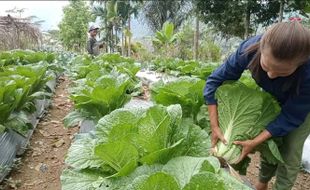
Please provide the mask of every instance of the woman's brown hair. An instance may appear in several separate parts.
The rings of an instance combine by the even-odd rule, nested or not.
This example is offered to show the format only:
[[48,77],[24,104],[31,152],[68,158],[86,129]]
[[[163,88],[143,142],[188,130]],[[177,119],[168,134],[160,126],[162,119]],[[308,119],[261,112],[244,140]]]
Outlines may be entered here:
[[[310,33],[309,29],[305,28],[301,23],[297,21],[291,22],[284,22],[275,24],[270,27],[264,34],[261,39],[258,43],[252,45],[246,49],[245,54],[254,54],[254,55],[248,67],[251,72],[253,77],[258,83],[261,74],[263,71],[260,65],[260,58],[263,50],[268,48],[276,59],[280,61],[292,61],[291,64],[299,64],[296,66],[299,66],[306,62],[309,58],[310,54]],[[295,71],[295,79],[297,83],[299,83],[298,74],[300,67]],[[299,86],[297,84],[292,84],[289,86],[295,85]]]

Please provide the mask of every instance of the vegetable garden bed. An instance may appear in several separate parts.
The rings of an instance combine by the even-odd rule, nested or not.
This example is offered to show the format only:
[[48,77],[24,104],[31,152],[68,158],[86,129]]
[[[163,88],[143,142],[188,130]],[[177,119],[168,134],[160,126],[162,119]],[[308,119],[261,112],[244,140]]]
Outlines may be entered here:
[[43,115],[50,104],[50,99],[51,93],[55,90],[57,77],[56,77],[61,69],[52,63],[55,59],[55,55],[50,53],[49,53],[15,50],[10,52],[2,52],[0,55],[0,64],[1,68],[0,75],[0,82],[4,84],[0,89],[0,108],[1,112],[0,131],[0,183],[9,172],[14,162],[15,157],[23,154],[26,149],[30,139],[40,119]]
[[[76,109],[65,118],[65,126],[73,126],[80,123],[80,134],[76,136],[67,156],[66,164],[70,167],[63,172],[61,179],[63,189],[89,188],[102,189],[122,189],[131,188],[136,189],[137,183],[143,190],[155,185],[163,185],[160,179],[165,179],[167,185],[174,189],[191,188],[191,185],[201,184],[199,178],[215,182],[213,187],[251,189],[235,179],[226,171],[221,169],[219,163],[215,157],[208,157],[210,145],[207,131],[195,124],[207,124],[206,117],[203,117],[205,110],[199,109],[203,104],[201,90],[205,82],[200,79],[187,77],[180,78],[162,73],[158,74],[148,71],[128,71],[131,61],[114,55],[107,55],[90,60],[86,57],[73,60],[72,77],[76,82],[71,91],[71,98],[75,103]],[[144,85],[152,85],[159,80],[163,82],[152,87],[152,102],[132,98],[127,104],[119,104],[108,111],[112,102],[125,95],[118,94],[113,95],[109,101],[104,100],[104,95],[98,100],[94,94],[99,86],[103,94],[109,94],[113,91],[110,86],[104,86],[103,84],[113,83],[101,81],[108,77],[110,82],[125,74],[136,82],[135,75],[141,80]],[[182,164],[178,168],[189,163],[198,161],[202,168],[197,170],[184,181],[178,178],[177,173],[185,174],[191,169],[190,164],[186,170],[181,169],[176,173],[171,166],[178,163]],[[178,95],[167,102],[163,95],[166,91],[160,88],[167,83],[176,83],[170,87],[167,87],[167,91],[171,90]],[[163,133],[165,131],[177,130],[180,126],[181,131],[169,134]],[[182,85],[185,85],[179,92],[173,91]],[[122,158],[123,162],[118,163],[118,158]],[[88,179],[85,181],[79,181],[80,178]],[[129,91],[133,94],[129,87],[125,94]],[[122,70],[117,65],[123,65]],[[131,142],[139,143],[133,146]],[[141,180],[139,175],[145,176]],[[107,73],[112,72],[113,77]],[[141,148],[134,150],[136,146]],[[182,105],[172,105],[178,103]],[[156,104],[166,105],[161,106]]]
[[[70,64],[71,77],[74,82],[70,89],[71,94],[70,98],[75,102],[75,109],[65,117],[64,123],[67,127],[80,125],[80,133],[76,135],[66,158],[66,167],[61,176],[62,189],[87,189],[91,188],[100,189],[151,189],[155,186],[171,189],[190,189],[199,186],[204,190],[206,186],[218,189],[252,189],[251,185],[246,178],[240,176],[230,168],[221,166],[218,160],[209,154],[210,144],[208,118],[201,92],[205,81],[194,74],[189,73],[186,68],[178,68],[178,72],[158,73],[151,71],[141,71],[138,65],[132,59],[124,58],[114,54],[107,54],[91,60],[88,56],[75,58]],[[241,79],[249,89],[255,90],[257,86],[249,78],[248,72]],[[38,118],[45,105],[44,100],[37,100],[35,113]],[[17,133],[13,131],[8,137],[12,138]],[[9,155],[16,155],[16,151],[12,151]],[[146,96],[142,93],[151,94]]]

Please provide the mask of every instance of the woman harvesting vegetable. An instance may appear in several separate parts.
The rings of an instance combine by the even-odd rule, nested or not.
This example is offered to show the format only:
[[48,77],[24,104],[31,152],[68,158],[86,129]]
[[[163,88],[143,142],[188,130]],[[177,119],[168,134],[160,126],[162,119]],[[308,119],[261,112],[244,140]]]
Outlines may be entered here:
[[290,23],[278,23],[269,28],[263,35],[253,37],[241,43],[237,51],[228,58],[227,61],[211,74],[207,80],[204,95],[208,107],[210,118],[212,134],[212,147],[214,147],[219,139],[225,144],[226,141],[219,127],[217,107],[217,103],[215,97],[215,92],[222,83],[227,80],[238,80],[245,69],[249,69],[253,78],[260,87],[271,94],[277,99],[281,106],[281,112],[276,119],[267,126],[266,129],[253,139],[242,141],[237,141],[234,143],[243,147],[239,161],[245,158],[254,148],[268,139],[274,137],[280,137],[282,142],[279,148],[284,163],[273,165],[261,159],[261,165],[259,177],[259,181],[255,184],[256,189],[260,190],[267,189],[268,182],[275,174],[277,178],[273,189],[282,190],[291,189],[294,183],[300,167],[303,144],[310,132],[310,45],[310,31],[299,23],[297,19],[293,19]]

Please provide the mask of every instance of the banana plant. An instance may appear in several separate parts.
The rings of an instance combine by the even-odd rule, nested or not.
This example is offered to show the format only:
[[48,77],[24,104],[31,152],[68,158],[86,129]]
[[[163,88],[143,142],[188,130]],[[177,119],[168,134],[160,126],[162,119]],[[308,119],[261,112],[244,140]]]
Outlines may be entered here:
[[153,43],[155,47],[156,47],[159,49],[164,48],[162,49],[165,53],[166,51],[166,56],[169,56],[169,52],[170,54],[172,49],[173,50],[172,46],[180,37],[179,33],[175,33],[174,28],[174,24],[169,22],[165,22],[161,30],[156,32],[155,36],[152,40]]

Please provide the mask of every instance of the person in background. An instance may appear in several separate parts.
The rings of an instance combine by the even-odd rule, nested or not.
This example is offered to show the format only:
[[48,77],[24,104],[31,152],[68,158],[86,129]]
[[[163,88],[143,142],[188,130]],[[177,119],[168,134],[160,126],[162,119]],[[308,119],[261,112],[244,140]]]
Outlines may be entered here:
[[303,145],[310,132],[310,44],[310,31],[299,22],[300,18],[294,18],[287,22],[277,23],[270,27],[264,34],[250,38],[241,43],[237,51],[233,54],[217,69],[208,77],[204,91],[205,100],[208,105],[212,133],[211,136],[213,148],[220,139],[223,143],[227,143],[219,127],[217,107],[217,102],[215,98],[215,91],[225,80],[238,80],[245,69],[249,69],[253,78],[260,87],[274,96],[281,106],[281,112],[274,121],[270,123],[263,132],[253,139],[249,139],[245,141],[237,141],[233,143],[242,146],[242,152],[240,157],[240,161],[258,145],[270,138],[276,138],[278,143],[278,147],[283,158],[284,162],[276,165],[270,164],[261,158],[259,179],[255,186],[256,190],[266,190],[269,182],[273,176],[277,176],[273,189],[280,190],[288,190],[292,188],[300,169]]
[[102,43],[98,43],[96,39],[96,38],[99,28],[94,26],[91,26],[89,29],[89,38],[87,42],[87,50],[89,54],[95,56],[99,55],[100,51],[99,52],[99,48],[103,48],[103,44]]

